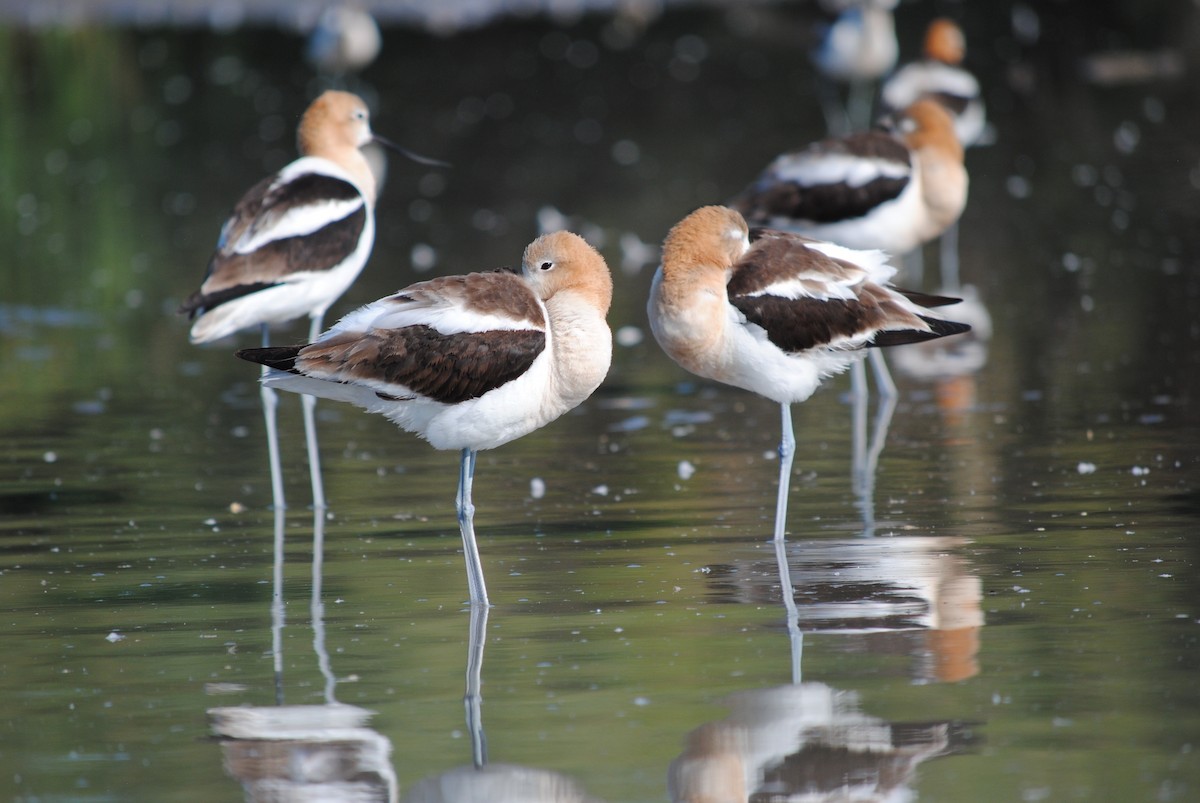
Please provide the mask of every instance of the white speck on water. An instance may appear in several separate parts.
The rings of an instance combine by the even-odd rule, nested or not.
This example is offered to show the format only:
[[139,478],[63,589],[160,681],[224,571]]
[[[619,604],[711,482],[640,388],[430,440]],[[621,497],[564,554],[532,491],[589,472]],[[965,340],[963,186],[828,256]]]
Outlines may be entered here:
[[646,697],[642,696],[638,696],[633,699],[633,704],[637,706],[642,707],[650,705],[650,699]]
[[609,492],[608,486],[602,484],[595,487],[591,489],[591,493],[596,495],[603,496],[607,496]]
[[615,337],[616,343],[623,347],[632,347],[638,345],[643,342],[644,338],[643,330],[636,326],[628,325],[620,327],[616,332]]
[[231,429],[231,435],[235,438],[246,438],[249,434],[249,428],[245,426],[237,426]]
[[1012,197],[1018,199],[1023,199],[1028,198],[1031,193],[1031,189],[1029,181],[1025,178],[1021,176],[1014,175],[1007,178],[1005,184],[1007,190]]
[[1135,466],[1131,468],[1131,474],[1134,476],[1145,476],[1149,474],[1151,469],[1148,467]]
[[611,149],[611,156],[616,163],[622,166],[630,166],[636,164],[640,159],[640,148],[636,142],[628,139],[621,139],[614,143]]
[[536,500],[544,497],[546,490],[546,485],[544,480],[539,477],[535,477],[530,480],[530,494],[532,498]]
[[415,272],[422,273],[431,270],[437,263],[437,251],[430,245],[426,243],[417,243],[412,248],[410,252],[410,261]]
[[114,630],[105,637],[106,641],[111,643],[115,643],[125,639],[127,637]]
[[1147,120],[1153,123],[1162,123],[1165,119],[1165,107],[1162,101],[1156,97],[1150,96],[1143,99],[1143,113]]
[[1096,466],[1094,463],[1086,462],[1080,462],[1077,466],[1077,472],[1082,475],[1087,474],[1093,474],[1096,470]]
[[613,432],[635,432],[647,428],[650,424],[650,419],[646,416],[632,416],[616,423],[608,427],[608,431]]
[[677,472],[680,479],[687,480],[691,478],[696,473],[696,467],[689,461],[683,460],[678,463]]
[[1115,148],[1123,154],[1129,154],[1136,150],[1141,138],[1141,134],[1139,126],[1135,123],[1131,121],[1125,121],[1119,125],[1113,136]]
[[43,461],[47,463],[54,463],[58,460],[58,456],[56,452],[52,451],[48,451],[43,454]]

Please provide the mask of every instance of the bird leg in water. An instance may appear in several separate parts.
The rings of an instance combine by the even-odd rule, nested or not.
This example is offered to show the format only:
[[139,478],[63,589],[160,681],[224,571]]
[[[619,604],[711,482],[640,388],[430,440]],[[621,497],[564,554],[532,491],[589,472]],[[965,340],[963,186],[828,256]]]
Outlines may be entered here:
[[782,413],[781,440],[778,451],[780,460],[779,491],[778,491],[774,540],[778,542],[784,540],[791,473],[795,449],[795,441],[789,403],[782,403],[781,408]]
[[[277,414],[278,400],[276,390],[265,385],[260,385],[260,395],[263,408],[268,442],[270,474],[271,478],[273,502],[276,510],[286,509],[283,486],[280,450],[277,426]],[[268,348],[270,339],[268,324],[263,324],[261,328],[263,348]],[[270,369],[264,365],[261,370],[264,377],[269,373]]]
[[472,488],[477,452],[465,447],[461,452],[459,487],[456,500],[457,514],[463,541],[471,605],[489,606],[481,561],[473,527],[474,506],[472,500]]
[[[326,504],[320,467],[319,446],[315,423],[315,413],[316,397],[303,393],[301,397],[307,450],[309,464],[314,510],[322,511],[326,508]],[[308,343],[315,343],[320,334],[323,320],[323,313],[313,314],[310,329]]]

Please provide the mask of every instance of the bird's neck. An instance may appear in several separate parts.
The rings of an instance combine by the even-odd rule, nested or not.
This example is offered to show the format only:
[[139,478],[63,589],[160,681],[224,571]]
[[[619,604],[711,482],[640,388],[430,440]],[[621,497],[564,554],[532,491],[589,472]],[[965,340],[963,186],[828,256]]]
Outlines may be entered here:
[[552,371],[559,394],[574,406],[588,397],[606,376],[611,362],[612,335],[603,315],[588,294],[563,289],[544,302],[547,309],[554,358]]
[[651,314],[651,324],[656,338],[671,357],[688,370],[706,377],[726,361],[727,293],[727,273],[716,268],[693,270],[674,273],[661,269],[655,278],[651,304],[658,306]]
[[374,207],[377,191],[377,181],[369,163],[362,151],[354,147],[342,147],[340,148],[314,149],[304,155],[326,159],[336,164],[348,173],[365,196],[369,206]]

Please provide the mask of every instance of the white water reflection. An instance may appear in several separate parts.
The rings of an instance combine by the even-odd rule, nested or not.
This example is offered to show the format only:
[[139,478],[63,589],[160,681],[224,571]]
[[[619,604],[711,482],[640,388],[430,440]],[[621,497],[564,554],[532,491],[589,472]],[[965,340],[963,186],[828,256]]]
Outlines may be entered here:
[[242,783],[247,802],[340,800],[349,803],[397,800],[397,779],[391,763],[392,742],[366,725],[374,713],[352,705],[332,704],[328,705],[248,706],[216,708],[209,711],[210,724],[221,745],[225,773]]
[[[862,711],[858,695],[823,683],[802,681],[803,634],[801,610],[790,592],[795,586],[786,544],[775,543],[778,586],[782,591],[791,650],[791,684],[734,694],[724,702],[731,709],[727,718],[698,726],[687,735],[683,752],[668,767],[670,799],[683,803],[789,800],[822,801],[912,801],[917,767],[929,759],[961,753],[975,741],[969,724],[959,721],[890,722]],[[968,594],[965,599],[943,600],[938,606],[955,625],[976,619],[970,611],[978,611],[978,598]],[[802,568],[798,575],[805,580],[813,573]],[[951,611],[960,607],[967,612],[956,617]],[[857,606],[870,605],[859,599]]]
[[[866,636],[901,634],[903,647],[913,658],[912,677],[919,682],[954,682],[972,677],[979,673],[978,655],[984,619],[982,582],[962,553],[969,540],[951,536],[894,536],[890,537],[789,541],[776,562],[784,568],[773,571],[764,560],[756,559],[709,567],[710,590],[716,600],[767,605],[777,599],[781,588],[790,588],[789,624],[794,620],[796,633]],[[877,640],[881,649],[895,650],[895,640]]]
[[324,546],[324,510],[317,508],[313,517],[312,586],[310,602],[313,633],[312,647],[324,682],[324,705],[284,705],[283,671],[284,587],[285,510],[276,508],[274,523],[273,595],[270,605],[276,706],[231,706],[208,709],[209,723],[221,746],[225,773],[242,784],[247,802],[332,800],[359,803],[397,800],[399,787],[391,760],[392,742],[367,725],[375,712],[335,700],[336,680],[325,643],[324,608],[321,596]]

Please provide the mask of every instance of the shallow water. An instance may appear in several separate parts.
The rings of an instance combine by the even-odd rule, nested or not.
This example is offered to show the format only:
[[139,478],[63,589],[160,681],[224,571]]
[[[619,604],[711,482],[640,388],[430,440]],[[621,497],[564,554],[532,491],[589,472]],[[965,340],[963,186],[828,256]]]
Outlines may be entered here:
[[[2,613],[0,783],[12,800],[240,800],[244,783],[287,750],[311,783],[324,767],[350,765],[355,783],[407,799],[534,799],[663,800],[697,790],[797,787],[830,795],[853,785],[869,800],[1190,800],[1200,795],[1200,593],[1196,578],[1198,311],[1198,114],[1190,77],[1104,87],[1079,80],[1078,58],[1106,49],[1187,46],[1197,14],[1138,8],[1135,26],[1118,5],[1032,45],[1011,34],[1008,9],[962,9],[996,130],[995,143],[968,153],[972,195],[961,226],[963,273],[990,314],[994,335],[976,346],[971,374],[914,377],[933,357],[895,354],[900,392],[873,475],[852,474],[852,417],[843,377],[794,410],[798,448],[784,561],[772,545],[779,410],[761,398],[688,378],[645,337],[644,302],[654,261],[625,264],[621,235],[653,244],[690,208],[731,196],[776,152],[822,135],[811,75],[796,44],[813,14],[802,8],[671,11],[639,34],[598,16],[565,28],[526,19],[442,39],[389,28],[382,59],[352,85],[376,104],[375,130],[455,166],[447,172],[393,162],[380,201],[376,254],[335,315],[421,277],[515,263],[548,204],[599,242],[617,277],[612,325],[625,330],[608,381],[589,403],[539,433],[479,457],[476,524],[494,608],[474,643],[453,500],[458,456],[434,451],[384,422],[331,402],[318,407],[330,516],[313,522],[297,400],[281,405],[289,510],[275,531],[254,368],[231,358],[232,344],[193,349],[173,308],[199,282],[220,222],[246,184],[292,158],[292,122],[317,87],[294,36],[282,32],[116,29],[4,31],[3,243],[0,343]],[[209,709],[255,705],[278,743],[214,738]],[[469,661],[476,662],[488,772],[467,769],[485,753],[463,714]],[[308,715],[289,742],[271,713],[280,701]],[[915,38],[933,4],[905,3],[900,32]],[[324,538],[314,575],[313,534]]]

